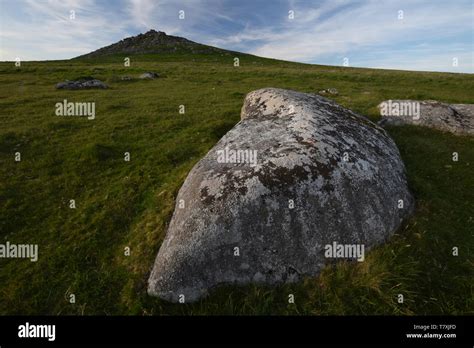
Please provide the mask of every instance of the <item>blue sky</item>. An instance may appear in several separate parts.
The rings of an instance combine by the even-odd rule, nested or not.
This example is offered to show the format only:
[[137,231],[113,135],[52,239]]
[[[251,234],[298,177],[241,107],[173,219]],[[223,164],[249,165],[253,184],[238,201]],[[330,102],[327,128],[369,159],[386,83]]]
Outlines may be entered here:
[[[332,65],[342,65],[346,57],[349,66],[414,70],[463,72],[474,73],[474,0],[412,0],[408,1],[380,0],[349,1],[341,0],[122,0],[0,0],[0,61],[13,60],[18,57],[22,60],[64,59],[84,54],[127,37],[152,29],[164,31],[168,34],[182,36],[194,41],[219,47],[274,58],[301,62]],[[185,19],[179,19],[179,10],[184,10]],[[71,11],[75,11],[75,19],[70,19]],[[289,11],[293,11],[294,19],[289,18]]]

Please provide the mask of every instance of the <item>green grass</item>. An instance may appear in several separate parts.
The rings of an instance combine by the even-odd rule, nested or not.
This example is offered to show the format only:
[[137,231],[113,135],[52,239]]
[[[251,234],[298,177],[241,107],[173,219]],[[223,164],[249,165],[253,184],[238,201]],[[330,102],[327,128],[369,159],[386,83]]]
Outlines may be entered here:
[[[472,257],[474,222],[474,139],[469,137],[457,136],[412,126],[388,129],[400,149],[408,171],[409,184],[417,199],[416,213],[388,243],[370,251],[363,263],[340,262],[325,268],[320,277],[306,279],[299,283],[275,288],[256,286],[217,288],[208,298],[193,304],[171,304],[146,295],[146,281],[173,211],[175,197],[189,170],[238,120],[245,93],[264,87],[278,87],[313,93],[331,87],[339,89],[338,103],[377,120],[377,103],[387,99],[432,99],[455,103],[474,103],[474,75],[461,74],[409,72],[316,66],[271,60],[242,55],[239,67],[234,67],[231,56],[149,55],[131,58],[131,67],[123,67],[123,56],[108,57],[104,60],[25,62],[18,69],[11,63],[0,63],[0,238],[15,243],[39,243],[39,259],[36,263],[19,259],[0,259],[0,314],[137,314],[312,314],[316,315],[373,314],[474,314]],[[96,119],[55,116],[55,102],[96,101]],[[108,83],[111,89],[79,91],[55,90],[55,83],[80,76],[92,76]],[[120,81],[122,75],[136,77],[144,71],[157,71],[163,79]],[[452,256],[452,246],[459,246],[459,257]],[[289,293],[295,294],[296,304],[288,304]],[[14,162],[14,154],[21,151],[22,162]],[[459,162],[452,162],[452,152],[459,152]],[[69,199],[76,199],[76,209],[69,209]],[[185,116],[178,113],[179,104],[185,104]],[[397,294],[404,294],[405,303],[397,303]],[[124,152],[131,152],[131,162],[124,161]],[[76,297],[75,305],[67,302],[72,292]],[[131,247],[131,256],[124,256],[125,246]]]

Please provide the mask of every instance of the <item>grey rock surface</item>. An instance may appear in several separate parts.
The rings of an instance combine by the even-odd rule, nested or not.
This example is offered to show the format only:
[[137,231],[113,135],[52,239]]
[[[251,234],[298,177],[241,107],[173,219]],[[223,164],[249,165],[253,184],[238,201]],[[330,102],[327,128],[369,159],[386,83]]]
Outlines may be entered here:
[[[382,117],[378,124],[382,126],[391,125],[400,125],[409,124],[429,127],[453,133],[459,135],[474,135],[474,104],[448,104],[430,100],[426,101],[406,100],[391,100],[382,102],[378,105]],[[413,112],[405,112],[410,110]]]
[[[394,142],[384,130],[367,119],[321,96],[280,89],[268,88],[251,92],[246,96],[241,114],[241,121],[224,136],[190,172],[178,194],[174,213],[165,238],[157,255],[148,283],[148,293],[173,302],[181,301],[190,302],[198,300],[219,284],[245,284],[254,283],[275,284],[295,281],[304,276],[315,276],[329,260],[324,253],[324,246],[332,243],[363,244],[366,250],[387,240],[413,211],[414,200],[407,187],[404,165]],[[238,156],[230,151],[241,151]],[[404,208],[398,208],[401,199]]]
[[106,89],[107,85],[101,81],[96,79],[85,79],[83,80],[67,81],[56,84],[56,89],[67,89],[71,90],[86,89],[95,89],[93,88],[102,89]]

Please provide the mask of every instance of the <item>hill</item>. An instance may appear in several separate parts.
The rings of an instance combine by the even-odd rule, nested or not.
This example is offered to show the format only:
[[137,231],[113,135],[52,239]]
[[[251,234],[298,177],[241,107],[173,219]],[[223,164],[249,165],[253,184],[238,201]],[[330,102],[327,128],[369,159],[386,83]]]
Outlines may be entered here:
[[223,54],[228,55],[233,52],[222,49],[197,43],[181,37],[168,35],[164,32],[158,31],[152,29],[143,34],[126,38],[118,42],[81,56],[75,58],[77,59],[90,58],[95,58],[119,54],[125,55],[152,54],[187,53],[190,54]]

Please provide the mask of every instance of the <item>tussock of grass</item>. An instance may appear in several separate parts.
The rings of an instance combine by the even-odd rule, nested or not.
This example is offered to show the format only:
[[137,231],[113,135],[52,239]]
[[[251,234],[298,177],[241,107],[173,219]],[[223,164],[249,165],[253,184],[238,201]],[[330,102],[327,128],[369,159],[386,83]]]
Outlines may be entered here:
[[[385,99],[432,99],[455,103],[473,103],[472,87],[474,76],[465,74],[423,73],[315,66],[240,56],[240,68],[233,67],[233,56],[147,55],[133,58],[131,68],[123,67],[123,56],[108,57],[103,61],[24,62],[19,70],[11,63],[0,63],[0,179],[0,238],[15,243],[39,243],[39,262],[0,259],[0,314],[7,314],[288,314],[292,315],[395,314],[473,314],[473,264],[472,260],[474,209],[472,168],[474,161],[473,139],[415,127],[389,128],[406,164],[410,185],[417,199],[416,214],[387,244],[371,249],[363,263],[339,262],[325,268],[320,276],[273,288],[261,286],[223,286],[214,290],[208,298],[194,304],[176,305],[146,296],[146,280],[174,209],[174,199],[189,170],[239,119],[243,97],[251,90],[271,86],[313,93],[332,86],[340,91],[336,101],[375,120],[379,117],[376,105]],[[54,104],[63,101],[96,101],[96,119],[56,117]],[[55,83],[78,76],[93,76],[109,83],[110,90],[63,91],[54,89]],[[118,81],[118,76],[137,76],[144,71],[154,71],[166,77],[148,81]],[[69,199],[76,199],[77,209],[69,209]],[[17,150],[22,154],[22,162],[13,162]],[[452,246],[459,246],[459,257],[452,256]],[[459,152],[459,162],[451,161],[453,151]],[[295,304],[288,304],[288,294],[295,294]],[[73,292],[77,303],[70,304],[67,297]],[[131,162],[124,161],[124,152],[131,152]],[[177,108],[185,104],[186,114],[180,115]],[[404,294],[404,304],[397,303],[398,294]],[[124,256],[125,246],[130,247],[131,256]]]

